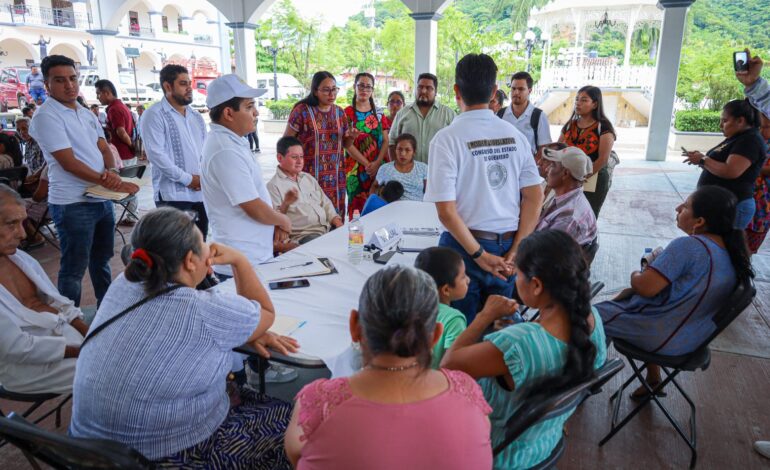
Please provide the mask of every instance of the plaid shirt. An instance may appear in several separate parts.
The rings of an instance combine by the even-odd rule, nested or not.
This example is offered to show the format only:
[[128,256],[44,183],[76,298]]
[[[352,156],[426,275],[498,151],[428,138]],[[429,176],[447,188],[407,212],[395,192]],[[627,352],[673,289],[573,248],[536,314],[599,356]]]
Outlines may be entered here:
[[37,143],[34,139],[30,138],[27,142],[22,141],[24,145],[24,163],[28,168],[30,174],[34,173],[44,166],[46,162],[42,151]]
[[583,192],[582,186],[559,196],[554,197],[548,205],[543,208],[536,230],[554,229],[561,230],[567,233],[580,245],[584,245],[594,240],[597,234],[596,220],[590,205]]

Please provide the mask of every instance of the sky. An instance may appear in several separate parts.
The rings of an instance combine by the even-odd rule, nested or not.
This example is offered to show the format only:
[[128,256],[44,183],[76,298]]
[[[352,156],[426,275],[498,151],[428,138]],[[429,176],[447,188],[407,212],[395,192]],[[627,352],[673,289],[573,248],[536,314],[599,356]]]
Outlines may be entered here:
[[371,2],[368,0],[292,0],[293,3],[305,18],[322,17],[323,19],[322,29],[327,29],[333,26],[341,26],[345,24],[349,16],[354,15],[362,10],[364,6]]

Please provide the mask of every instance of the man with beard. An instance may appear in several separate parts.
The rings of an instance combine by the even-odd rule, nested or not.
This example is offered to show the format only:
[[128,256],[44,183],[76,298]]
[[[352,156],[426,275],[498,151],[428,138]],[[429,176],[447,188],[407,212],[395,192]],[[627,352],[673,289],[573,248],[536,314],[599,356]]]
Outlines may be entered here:
[[526,72],[516,72],[511,79],[511,105],[498,113],[499,117],[512,124],[527,138],[533,155],[537,154],[538,148],[553,142],[550,133],[549,123],[546,114],[539,108],[530,103],[529,98],[533,85],[533,80],[530,74]]
[[164,66],[160,73],[160,83],[164,91],[164,98],[143,113],[140,128],[145,153],[148,159],[153,165],[152,177],[155,202],[157,207],[169,206],[186,211],[194,211],[197,215],[196,223],[205,239],[208,229],[208,218],[204,207],[200,179],[200,163],[207,132],[205,123],[199,112],[189,106],[192,102],[192,81],[186,68],[182,66],[173,64]]
[[429,73],[423,73],[418,76],[416,101],[400,110],[397,114],[390,129],[389,137],[390,147],[389,146],[391,160],[395,160],[395,143],[398,136],[404,133],[408,133],[416,137],[417,145],[414,160],[422,162],[427,164],[429,144],[436,133],[451,123],[455,117],[455,113],[451,108],[436,102],[437,77]]

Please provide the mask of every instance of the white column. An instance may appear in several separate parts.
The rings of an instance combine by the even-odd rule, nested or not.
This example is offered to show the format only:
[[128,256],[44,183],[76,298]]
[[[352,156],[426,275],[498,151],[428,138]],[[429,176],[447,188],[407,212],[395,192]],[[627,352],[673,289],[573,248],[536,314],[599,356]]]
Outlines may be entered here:
[[236,73],[251,86],[256,86],[256,43],[255,34],[256,24],[243,22],[234,22],[225,24],[232,29],[235,57]]
[[429,72],[428,73],[436,74],[437,60],[437,21],[441,18],[440,14],[433,12],[422,12],[409,15],[415,20],[415,77],[414,84],[416,88],[418,74]]
[[116,52],[117,48],[120,47],[116,38],[117,31],[89,31],[93,36],[93,43],[95,47],[94,53],[96,58],[96,64],[99,76],[101,78],[116,80],[119,73],[119,67]]
[[83,0],[75,0],[71,2],[73,12],[75,16],[75,27],[78,29],[89,29],[93,27],[88,20],[88,16],[87,3]]
[[220,65],[219,71],[224,74],[231,73],[231,66],[232,58],[230,50],[230,29],[225,26],[221,13],[217,12],[217,21],[216,30],[217,36],[215,40],[218,45],[219,45]]
[[163,33],[162,24],[162,12],[158,11],[150,11],[148,13],[150,20],[150,27],[157,38],[159,34]]
[[575,16],[575,35],[576,33],[575,43],[573,51],[573,60],[571,65],[574,67],[579,66],[579,61],[580,53],[579,49],[580,43],[580,39],[582,31],[583,26],[582,21],[582,13],[578,10]]
[[[660,41],[649,126],[649,131],[646,155],[646,160],[655,161],[664,161],[666,157],[667,145],[671,123],[676,89],[687,10],[692,1],[670,1],[666,2],[671,5],[665,8]],[[664,0],[660,1],[665,7]]]

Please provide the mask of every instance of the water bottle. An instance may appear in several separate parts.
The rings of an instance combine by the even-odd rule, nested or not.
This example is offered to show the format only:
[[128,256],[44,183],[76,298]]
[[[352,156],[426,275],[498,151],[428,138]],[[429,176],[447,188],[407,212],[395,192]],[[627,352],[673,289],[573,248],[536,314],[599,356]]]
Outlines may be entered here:
[[363,258],[364,236],[364,227],[360,219],[360,215],[358,210],[355,210],[353,214],[353,220],[348,225],[348,260],[354,265],[358,265]]
[[653,250],[652,248],[645,248],[644,250],[644,254],[641,259],[641,269],[643,270],[648,266],[650,257],[651,257]]

